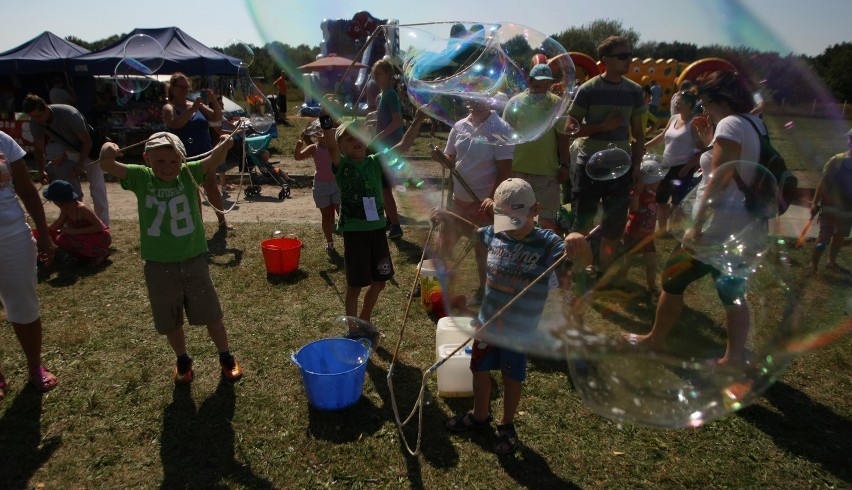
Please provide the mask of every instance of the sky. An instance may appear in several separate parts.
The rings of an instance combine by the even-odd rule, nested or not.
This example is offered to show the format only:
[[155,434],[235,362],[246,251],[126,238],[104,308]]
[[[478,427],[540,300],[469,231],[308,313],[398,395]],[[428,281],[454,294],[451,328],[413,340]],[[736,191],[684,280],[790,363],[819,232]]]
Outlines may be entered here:
[[525,25],[545,34],[553,34],[600,19],[616,20],[640,33],[640,41],[681,41],[701,46],[715,44],[746,46],[765,51],[817,55],[833,44],[852,41],[848,24],[852,16],[852,0],[491,0],[487,1],[423,0],[207,0],[200,2],[161,0],[126,3],[113,0],[83,0],[78,3],[65,0],[40,0],[36,2],[10,1],[3,8],[5,21],[0,40],[0,52],[14,48],[46,30],[62,37],[75,36],[86,41],[94,41],[142,27],[176,26],[208,46],[221,47],[237,40],[256,46],[275,40],[294,46],[301,44],[316,46],[323,40],[320,24],[323,19],[350,19],[357,11],[366,10],[379,19],[396,19],[401,24],[442,21],[511,22]]

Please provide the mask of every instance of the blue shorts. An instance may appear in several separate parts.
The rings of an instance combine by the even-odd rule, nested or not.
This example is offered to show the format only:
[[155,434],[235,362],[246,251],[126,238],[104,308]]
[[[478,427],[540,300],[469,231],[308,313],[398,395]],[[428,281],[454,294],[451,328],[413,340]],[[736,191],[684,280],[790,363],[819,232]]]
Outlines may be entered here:
[[474,339],[473,341],[472,356],[470,366],[471,371],[476,372],[480,372],[496,370],[500,370],[503,376],[514,380],[523,383],[526,377],[527,359],[526,354],[513,351],[490,344]]

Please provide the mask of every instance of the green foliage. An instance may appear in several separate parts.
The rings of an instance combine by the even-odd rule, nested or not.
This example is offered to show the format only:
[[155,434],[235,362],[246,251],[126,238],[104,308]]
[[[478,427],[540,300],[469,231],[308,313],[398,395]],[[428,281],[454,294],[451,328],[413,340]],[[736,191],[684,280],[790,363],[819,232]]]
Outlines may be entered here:
[[816,71],[824,81],[831,92],[840,100],[848,100],[852,99],[852,65],[852,43],[847,42],[828,47],[824,52],[813,59],[813,64]]
[[75,36],[68,36],[66,40],[92,51],[100,50],[116,42],[126,36],[126,34],[116,34],[90,43]]
[[617,35],[624,37],[635,47],[639,44],[640,34],[631,28],[624,27],[621,21],[605,19],[600,19],[578,27],[572,27],[556,35],[555,39],[569,51],[576,51],[588,54],[594,58],[597,58],[597,46],[606,38],[610,36]]

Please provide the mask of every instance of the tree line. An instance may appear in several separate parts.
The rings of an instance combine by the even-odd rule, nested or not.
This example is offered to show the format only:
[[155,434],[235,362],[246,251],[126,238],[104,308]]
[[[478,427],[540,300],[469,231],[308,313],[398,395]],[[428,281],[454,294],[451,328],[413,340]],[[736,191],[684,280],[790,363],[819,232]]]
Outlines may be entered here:
[[[762,52],[750,48],[715,45],[698,47],[695,43],[642,41],[639,33],[616,20],[600,19],[578,27],[572,27],[551,36],[570,51],[577,51],[596,57],[596,46],[609,35],[620,35],[630,40],[637,58],[674,59],[687,64],[703,58],[716,57],[728,60],[755,82],[761,84],[762,91],[777,103],[802,104],[824,99],[829,94],[842,103],[852,98],[852,42],[845,42],[828,47],[818,56],[788,54],[783,56],[774,52]],[[288,73],[297,73],[297,67],[315,60],[321,49],[303,44],[295,46],[275,41],[261,46],[251,46],[255,56],[250,68],[251,75],[270,81],[276,79],[284,66]],[[94,42],[88,42],[71,35],[66,40],[91,50],[98,50],[115,42],[125,36],[117,34]],[[227,54],[236,55],[239,48],[235,46],[212,47]],[[823,81],[828,94],[814,80],[815,76]]]

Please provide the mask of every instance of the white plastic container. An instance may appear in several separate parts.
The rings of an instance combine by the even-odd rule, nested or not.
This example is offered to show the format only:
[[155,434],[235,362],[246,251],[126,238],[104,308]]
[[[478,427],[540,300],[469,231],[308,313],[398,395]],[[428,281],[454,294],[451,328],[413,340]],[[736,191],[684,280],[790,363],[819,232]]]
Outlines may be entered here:
[[474,319],[471,317],[458,317],[446,316],[438,320],[436,331],[436,349],[440,346],[446,344],[460,344],[465,342],[471,337],[465,331],[459,328],[459,325],[469,329],[470,322]]
[[[437,375],[438,395],[446,398],[457,397],[469,397],[473,396],[473,377],[470,367],[471,355],[468,348],[463,348],[448,358],[446,362],[438,368]],[[436,352],[439,360],[447,358],[460,344],[443,344],[437,347]]]

